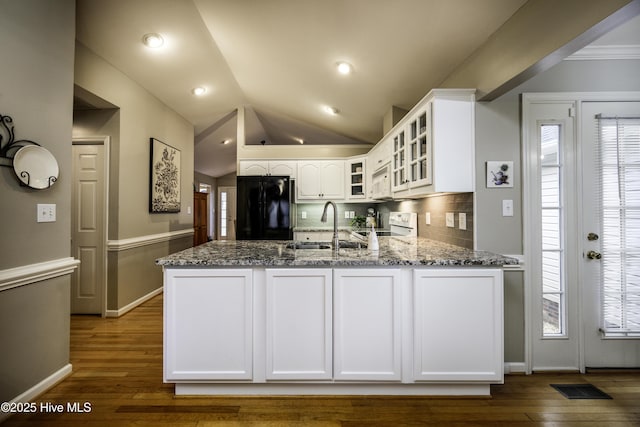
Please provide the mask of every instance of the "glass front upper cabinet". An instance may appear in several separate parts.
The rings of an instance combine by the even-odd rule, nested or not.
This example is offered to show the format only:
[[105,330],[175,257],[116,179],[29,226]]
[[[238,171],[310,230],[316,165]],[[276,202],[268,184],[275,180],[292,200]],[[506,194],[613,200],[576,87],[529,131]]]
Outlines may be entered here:
[[408,185],[406,165],[407,164],[406,159],[405,130],[400,130],[393,138],[393,159],[392,168],[393,166],[392,174],[393,178],[392,185],[394,191],[406,189]]
[[408,162],[409,166],[409,187],[415,187],[432,184],[431,161],[431,139],[429,129],[430,125],[429,114],[429,110],[430,104],[427,104],[425,109],[419,112],[409,123],[409,137],[408,146],[409,158]]

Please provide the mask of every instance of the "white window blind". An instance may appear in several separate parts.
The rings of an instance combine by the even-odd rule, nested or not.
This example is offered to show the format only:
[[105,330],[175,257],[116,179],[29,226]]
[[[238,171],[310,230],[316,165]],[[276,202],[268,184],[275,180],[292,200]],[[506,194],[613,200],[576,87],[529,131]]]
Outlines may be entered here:
[[640,336],[640,118],[608,118],[599,116],[596,121],[598,128],[598,142],[597,165],[599,181],[600,219],[601,225],[601,249],[602,255],[601,278],[602,330],[606,336],[635,337]]

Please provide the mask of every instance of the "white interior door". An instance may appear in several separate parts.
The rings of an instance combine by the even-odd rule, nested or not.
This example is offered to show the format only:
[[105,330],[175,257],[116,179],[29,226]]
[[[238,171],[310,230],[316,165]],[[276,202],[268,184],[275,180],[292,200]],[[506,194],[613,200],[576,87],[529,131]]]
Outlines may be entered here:
[[236,236],[236,187],[218,187],[218,240],[235,240]]
[[71,283],[71,314],[104,314],[106,272],[105,265],[106,228],[105,175],[105,146],[94,142],[88,143],[74,141],[72,149],[73,155],[73,179],[71,219],[72,225],[72,256],[81,261],[78,269],[72,274]]
[[582,272],[584,327],[584,367],[640,367],[640,102],[584,102],[581,115],[583,191],[583,204],[582,208],[583,228],[580,238],[582,245]]

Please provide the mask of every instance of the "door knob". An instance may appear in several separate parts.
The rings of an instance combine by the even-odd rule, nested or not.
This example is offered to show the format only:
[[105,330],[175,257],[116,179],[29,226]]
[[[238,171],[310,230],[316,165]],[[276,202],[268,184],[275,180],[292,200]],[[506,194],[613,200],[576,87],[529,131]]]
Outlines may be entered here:
[[599,238],[598,234],[590,232],[589,234],[588,232],[587,239],[590,241],[595,241],[599,239]]
[[592,259],[601,259],[601,253],[598,252],[593,250],[591,250],[587,252],[587,258]]

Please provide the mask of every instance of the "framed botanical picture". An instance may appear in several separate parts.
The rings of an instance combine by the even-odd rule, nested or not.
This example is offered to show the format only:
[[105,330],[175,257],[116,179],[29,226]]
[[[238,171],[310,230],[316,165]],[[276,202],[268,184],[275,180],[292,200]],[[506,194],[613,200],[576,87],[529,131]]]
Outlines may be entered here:
[[486,182],[487,188],[506,188],[513,187],[513,161],[486,161]]
[[154,138],[150,138],[150,186],[149,209],[151,213],[173,213],[180,212],[181,208],[180,197],[180,174],[181,176],[180,150],[177,149]]

